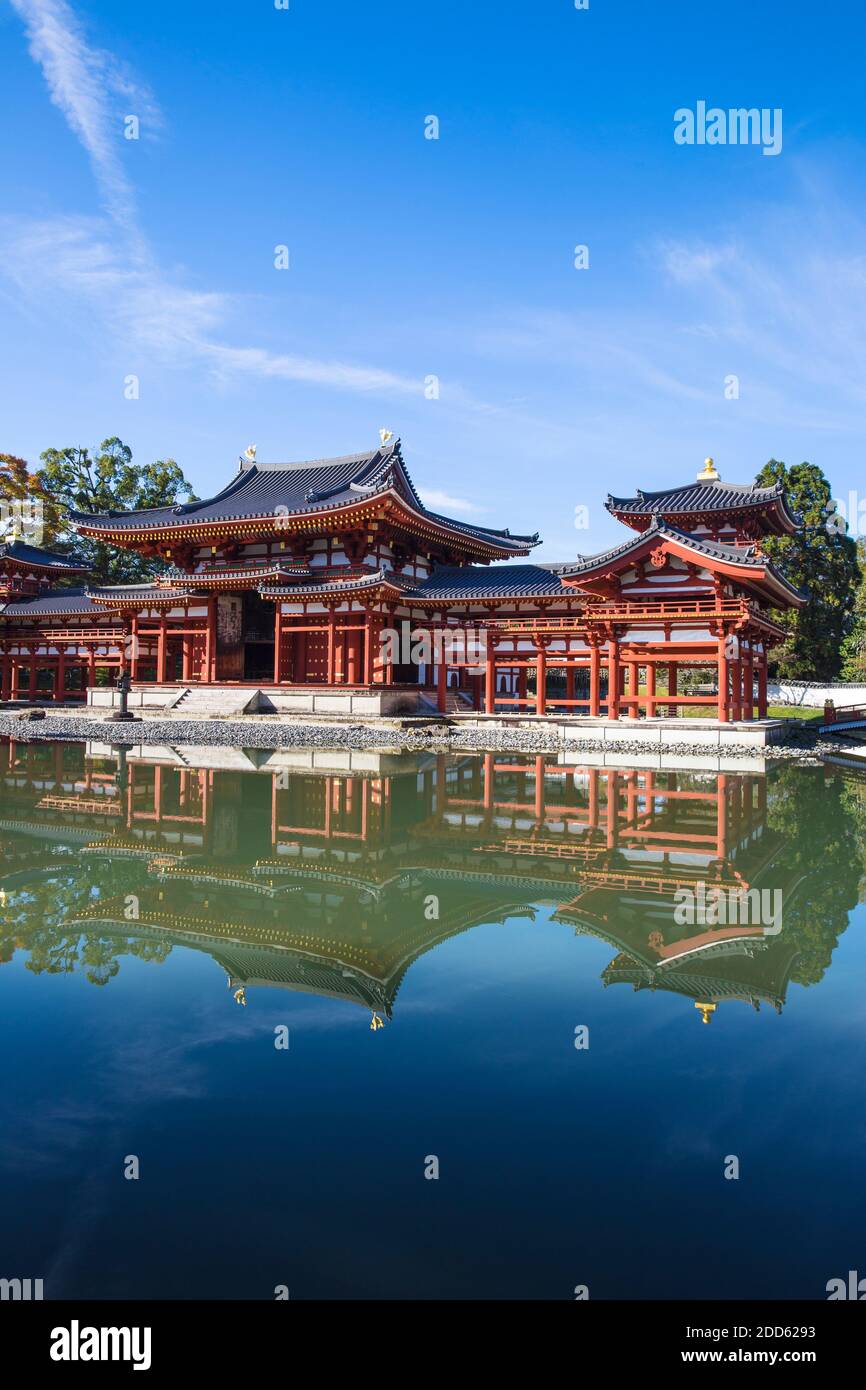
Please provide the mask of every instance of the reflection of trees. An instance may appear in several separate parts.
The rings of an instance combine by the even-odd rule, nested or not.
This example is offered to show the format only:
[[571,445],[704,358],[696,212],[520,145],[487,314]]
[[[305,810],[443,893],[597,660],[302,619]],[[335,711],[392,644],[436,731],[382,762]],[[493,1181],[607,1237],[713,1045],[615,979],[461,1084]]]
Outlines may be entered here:
[[768,825],[784,837],[785,845],[776,864],[790,874],[792,886],[800,876],[808,875],[791,901],[783,901],[783,938],[796,946],[799,954],[790,979],[805,986],[820,981],[829,966],[839,938],[848,926],[848,916],[860,898],[866,831],[866,802],[840,777],[828,777],[824,769],[783,764],[771,774]]
[[[102,934],[97,930],[69,931],[64,923],[103,896],[128,895],[146,881],[146,866],[130,862],[81,859],[71,862],[65,861],[15,892],[0,910],[0,965],[11,960],[17,948],[29,951],[26,968],[35,974],[66,974],[80,972],[94,985],[104,985],[118,973],[122,956],[160,963],[170,954],[171,944],[166,941]],[[98,886],[94,881],[95,872],[100,873]]]

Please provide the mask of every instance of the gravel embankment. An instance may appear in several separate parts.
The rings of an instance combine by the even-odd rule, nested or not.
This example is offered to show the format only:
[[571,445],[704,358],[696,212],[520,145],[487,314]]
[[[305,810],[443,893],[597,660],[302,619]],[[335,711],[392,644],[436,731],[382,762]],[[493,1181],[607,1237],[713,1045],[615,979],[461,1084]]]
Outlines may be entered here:
[[[31,720],[18,711],[0,713],[0,735],[23,740],[87,740],[117,744],[204,745],[267,748],[286,747],[454,752],[477,751],[503,751],[534,753],[569,751],[600,751],[599,742],[563,741],[554,730],[537,727],[466,728],[456,724],[394,719],[379,723],[315,722],[251,716],[241,720],[221,719],[197,720],[149,718],[123,723],[75,714],[51,713]],[[665,755],[690,756],[722,752],[725,757],[756,757],[809,760],[846,751],[842,745],[803,730],[793,733],[789,743],[758,748],[732,745],[721,750],[689,743],[664,745]],[[645,743],[621,742],[605,750],[617,754],[645,754],[653,749]]]

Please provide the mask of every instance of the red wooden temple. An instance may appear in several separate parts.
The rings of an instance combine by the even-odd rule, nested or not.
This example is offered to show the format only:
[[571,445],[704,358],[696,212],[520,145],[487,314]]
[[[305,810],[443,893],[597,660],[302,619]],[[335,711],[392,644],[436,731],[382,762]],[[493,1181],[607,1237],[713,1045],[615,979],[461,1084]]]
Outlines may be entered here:
[[[600,554],[554,565],[525,562],[540,538],[458,521],[428,509],[417,494],[396,439],[370,452],[304,463],[261,463],[244,456],[235,477],[213,498],[143,511],[71,515],[80,535],[160,560],[164,570],[148,584],[110,587],[88,584],[75,560],[16,542],[0,547],[2,698],[85,699],[124,669],[138,691],[205,686],[266,688],[284,694],[314,690],[334,697],[390,690],[412,707],[650,718],[692,705],[724,722],[766,716],[768,652],[785,634],[772,614],[805,602],[762,551],[764,537],[794,533],[799,523],[780,487],[723,483],[710,459],[693,483],[606,501],[607,510],[630,530],[627,540]],[[689,688],[687,669],[715,672],[715,693]]]

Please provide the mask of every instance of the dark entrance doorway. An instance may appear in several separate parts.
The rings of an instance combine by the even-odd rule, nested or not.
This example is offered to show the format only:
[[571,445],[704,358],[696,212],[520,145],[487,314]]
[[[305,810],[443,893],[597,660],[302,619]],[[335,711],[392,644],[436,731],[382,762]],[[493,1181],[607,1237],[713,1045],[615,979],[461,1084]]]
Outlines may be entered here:
[[274,677],[275,639],[275,603],[263,600],[255,591],[245,591],[243,595],[243,646],[244,652],[243,679],[247,681],[259,681],[272,685]]

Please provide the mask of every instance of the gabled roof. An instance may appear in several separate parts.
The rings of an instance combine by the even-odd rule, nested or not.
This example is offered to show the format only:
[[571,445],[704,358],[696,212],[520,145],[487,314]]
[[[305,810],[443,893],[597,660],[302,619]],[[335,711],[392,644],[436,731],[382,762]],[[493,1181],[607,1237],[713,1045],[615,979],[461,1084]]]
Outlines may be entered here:
[[506,555],[525,551],[538,543],[538,535],[512,536],[510,531],[471,525],[426,509],[403,463],[399,439],[374,450],[335,458],[289,463],[255,463],[241,459],[238,473],[219,493],[208,499],[148,510],[91,514],[71,512],[70,517],[80,530],[119,538],[136,535],[146,539],[148,533],[189,529],[248,519],[273,520],[353,508],[389,493],[396,494],[420,519]]
[[83,573],[87,567],[74,555],[61,555],[26,543],[18,539],[0,543],[0,564],[4,560],[11,560],[25,566],[76,573]]
[[95,614],[102,611],[93,602],[89,591],[82,587],[62,589],[32,598],[15,601],[0,608],[0,618],[41,618],[51,616],[68,616],[84,614]]
[[703,557],[711,562],[716,561],[728,572],[732,566],[744,572],[753,571],[755,580],[769,580],[772,588],[786,596],[792,606],[801,606],[808,597],[791,584],[766,556],[762,555],[756,546],[735,546],[709,540],[665,523],[656,513],[647,528],[618,546],[594,556],[580,558],[571,564],[557,567],[560,578],[580,580],[598,576],[613,567],[626,568],[625,562],[652,543],[671,542],[677,549],[691,552],[698,564]]
[[713,481],[698,481],[682,486],[648,492],[639,489],[633,497],[621,498],[608,495],[605,505],[609,512],[621,519],[650,517],[654,514],[665,516],[685,516],[691,514],[738,512],[753,510],[771,514],[777,523],[773,529],[792,532],[802,524],[800,518],[789,508],[783,484],[779,483],[761,487],[755,484],[727,483],[718,478]]

